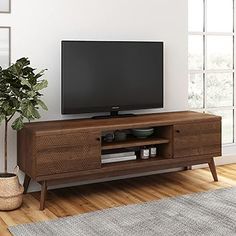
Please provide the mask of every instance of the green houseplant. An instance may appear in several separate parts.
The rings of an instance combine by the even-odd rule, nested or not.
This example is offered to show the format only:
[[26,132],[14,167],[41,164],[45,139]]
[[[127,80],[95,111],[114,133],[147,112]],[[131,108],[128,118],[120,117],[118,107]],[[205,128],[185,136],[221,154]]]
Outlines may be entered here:
[[[48,84],[47,80],[41,79],[44,74],[44,70],[38,73],[34,72],[37,71],[30,66],[30,62],[28,58],[22,58],[18,60],[8,68],[3,70],[0,65],[0,126],[3,122],[5,128],[4,137],[4,173],[0,174],[0,210],[9,210],[9,208],[5,209],[9,199],[6,195],[8,191],[6,190],[8,182],[13,179],[18,182],[18,187],[19,185],[18,177],[14,174],[8,172],[7,164],[8,162],[8,154],[7,150],[8,144],[8,129],[9,123],[13,120],[11,127],[15,130],[19,130],[23,128],[24,124],[24,119],[31,121],[40,118],[39,109],[41,108],[47,111],[47,107],[41,99],[42,95],[40,92],[42,89],[46,88]],[[22,203],[18,203],[14,208],[13,205],[15,204],[10,204],[12,209],[13,209],[19,206]],[[18,191],[22,192],[22,188]]]

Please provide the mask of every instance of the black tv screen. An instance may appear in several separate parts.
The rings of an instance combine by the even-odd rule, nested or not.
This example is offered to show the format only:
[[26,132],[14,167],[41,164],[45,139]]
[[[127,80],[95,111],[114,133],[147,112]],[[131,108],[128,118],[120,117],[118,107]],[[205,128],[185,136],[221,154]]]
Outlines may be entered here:
[[163,42],[102,41],[62,41],[62,114],[74,114],[94,112],[110,112],[114,111],[159,108],[163,108]]

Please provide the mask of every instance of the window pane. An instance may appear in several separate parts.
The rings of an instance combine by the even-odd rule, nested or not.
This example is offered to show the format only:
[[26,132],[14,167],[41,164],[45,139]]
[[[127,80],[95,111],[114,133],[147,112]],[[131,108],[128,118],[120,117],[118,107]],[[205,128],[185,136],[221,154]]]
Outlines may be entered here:
[[203,75],[201,74],[190,74],[189,77],[189,104],[190,108],[203,108]]
[[208,0],[207,3],[207,28],[208,32],[233,32],[233,0]]
[[188,3],[188,23],[189,31],[191,32],[195,31],[202,32],[203,30],[203,0],[189,0]]
[[212,111],[208,112],[210,113],[221,116],[222,118],[222,140],[223,144],[229,143],[233,143],[233,110],[222,110],[220,111]]
[[0,66],[3,68],[5,68],[9,66],[10,49],[9,42],[9,29],[7,28],[1,28],[0,26]]
[[221,73],[215,74],[217,73],[212,74],[208,74],[206,77],[206,85],[207,103],[207,107],[232,106],[233,106],[233,74],[231,73]]
[[201,70],[203,67],[203,37],[201,36],[191,36],[193,35],[189,36],[188,51],[188,55],[189,69],[192,70]]
[[232,69],[233,65],[233,37],[229,36],[208,36],[207,39],[207,69]]
[[10,8],[10,0],[0,0],[0,12],[9,12]]

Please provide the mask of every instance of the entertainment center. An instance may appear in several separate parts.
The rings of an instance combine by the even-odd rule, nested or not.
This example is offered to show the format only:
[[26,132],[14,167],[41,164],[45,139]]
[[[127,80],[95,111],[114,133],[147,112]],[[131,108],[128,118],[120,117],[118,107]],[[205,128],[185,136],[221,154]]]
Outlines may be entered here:
[[[140,174],[160,170],[179,167],[187,167],[199,164],[208,163],[215,182],[218,180],[213,157],[221,156],[221,117],[212,115],[188,111],[182,112],[175,112],[140,115],[129,117],[102,119],[90,119],[68,120],[38,122],[25,124],[24,128],[18,132],[17,139],[17,146],[18,164],[20,168],[25,174],[24,186],[26,193],[31,179],[35,180],[42,186],[41,193],[40,209],[43,210],[45,206],[47,187],[52,185],[77,181],[95,180],[113,177],[125,176],[131,174]],[[152,126],[155,130],[153,135],[147,138],[137,138],[129,135],[126,140],[122,141],[104,142],[102,139],[102,132],[140,128],[148,128]],[[101,158],[102,153],[108,150],[114,152],[119,149],[130,149],[135,148],[138,158],[135,160],[113,163],[101,164]],[[151,145],[157,146],[157,157],[150,158],[146,160],[140,160],[139,155],[138,148]]]
[[18,165],[25,174],[24,187],[26,193],[31,179],[41,184],[41,191],[40,210],[44,209],[47,190],[47,186],[75,181],[90,181],[113,177],[123,177],[133,174],[139,174],[179,167],[184,167],[188,169],[193,165],[208,163],[214,180],[218,181],[213,157],[221,156],[221,117],[208,114],[188,111],[140,115],[118,114],[119,111],[124,111],[157,108],[162,108],[164,103],[163,74],[164,56],[164,42],[109,41],[62,41],[61,105],[61,114],[72,114],[110,112],[110,116],[82,119],[38,122],[25,124],[24,128],[17,133],[17,147]]

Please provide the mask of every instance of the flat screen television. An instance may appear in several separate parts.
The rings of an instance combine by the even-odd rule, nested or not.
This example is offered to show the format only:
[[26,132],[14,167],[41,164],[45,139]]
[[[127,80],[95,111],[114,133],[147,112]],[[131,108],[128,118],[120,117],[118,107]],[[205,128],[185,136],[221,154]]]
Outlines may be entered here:
[[163,42],[117,41],[62,41],[62,106],[62,114],[71,114],[105,112],[117,113],[118,111],[144,109],[159,108],[163,108]]

